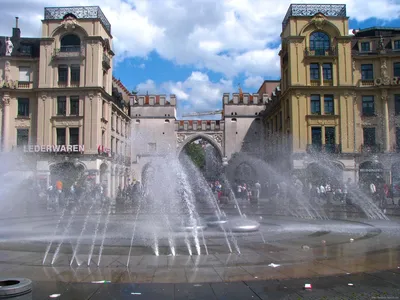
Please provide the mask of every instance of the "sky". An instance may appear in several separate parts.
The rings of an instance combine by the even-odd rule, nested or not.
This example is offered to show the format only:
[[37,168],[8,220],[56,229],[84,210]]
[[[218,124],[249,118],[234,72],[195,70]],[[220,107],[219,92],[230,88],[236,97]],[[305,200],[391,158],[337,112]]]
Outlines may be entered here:
[[[291,2],[286,0],[101,0],[95,1],[71,0],[0,0],[2,9],[2,21],[0,25],[0,35],[9,36],[15,23],[15,17],[18,16],[22,35],[26,37],[41,37],[41,22],[46,6],[61,6],[99,5],[111,24],[113,39],[113,48],[116,55],[114,59],[114,76],[122,81],[129,90],[136,90],[141,94],[176,94],[178,117],[185,113],[219,110],[222,106],[222,94],[237,92],[239,83],[244,92],[256,92],[264,80],[280,78],[279,59],[281,23]],[[381,26],[400,27],[400,0],[329,0],[295,1],[295,3],[314,3],[347,4],[347,14],[350,18],[349,28],[354,29]]]

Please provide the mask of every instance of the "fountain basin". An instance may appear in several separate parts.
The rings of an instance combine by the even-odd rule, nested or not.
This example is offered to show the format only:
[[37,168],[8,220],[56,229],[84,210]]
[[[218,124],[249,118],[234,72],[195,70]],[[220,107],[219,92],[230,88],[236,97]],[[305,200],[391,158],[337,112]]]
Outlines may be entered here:
[[261,224],[256,221],[243,218],[236,218],[234,219],[230,219],[224,224],[223,225],[224,229],[229,229],[233,232],[249,232],[258,231]]
[[225,216],[218,216],[220,217],[215,216],[211,216],[207,218],[206,217],[205,222],[206,222],[208,226],[217,226],[225,224],[228,220]]
[[180,232],[188,231],[192,231],[197,230],[199,231],[204,230],[207,228],[207,224],[201,220],[197,220],[196,224],[195,225],[191,223],[188,219],[188,221],[184,221],[180,223],[178,223],[173,227],[175,231],[182,231]]
[[28,300],[32,300],[32,281],[28,279],[22,278],[13,278],[1,279],[0,277],[0,299],[9,299]]

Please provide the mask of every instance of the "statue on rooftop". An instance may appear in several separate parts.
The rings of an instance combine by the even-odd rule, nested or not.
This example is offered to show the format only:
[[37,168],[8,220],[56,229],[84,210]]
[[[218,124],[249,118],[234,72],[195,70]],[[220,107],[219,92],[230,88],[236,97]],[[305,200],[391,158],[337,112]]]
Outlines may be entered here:
[[6,51],[5,55],[7,56],[11,56],[14,46],[12,42],[8,36],[6,39]]

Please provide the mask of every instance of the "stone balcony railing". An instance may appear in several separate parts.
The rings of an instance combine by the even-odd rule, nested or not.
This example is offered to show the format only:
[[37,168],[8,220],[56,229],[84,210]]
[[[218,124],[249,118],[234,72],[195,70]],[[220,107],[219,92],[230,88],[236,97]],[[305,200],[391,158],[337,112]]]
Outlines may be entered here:
[[176,130],[183,131],[219,131],[224,129],[224,122],[219,120],[185,120],[183,121],[176,121],[175,124]]
[[316,153],[333,154],[337,154],[341,153],[341,144],[308,144],[307,147],[306,152],[311,154]]
[[383,151],[382,145],[380,144],[371,145],[367,145],[363,144],[362,146],[361,144],[361,153],[366,154],[375,154],[382,153]]
[[32,89],[33,87],[33,82],[27,82],[19,81],[18,84],[18,89]]
[[337,48],[335,47],[331,47],[329,48],[313,49],[309,48],[305,48],[304,52],[304,56],[307,57],[335,57],[338,55]]
[[76,58],[81,58],[85,57],[85,47],[83,46],[62,46],[61,48],[57,49],[55,49],[53,55],[53,59],[57,59]]

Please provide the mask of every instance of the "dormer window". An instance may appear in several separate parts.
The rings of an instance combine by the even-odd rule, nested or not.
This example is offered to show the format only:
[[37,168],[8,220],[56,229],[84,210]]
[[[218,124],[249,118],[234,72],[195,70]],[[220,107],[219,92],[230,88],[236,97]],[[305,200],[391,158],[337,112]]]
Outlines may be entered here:
[[396,50],[400,50],[400,40],[395,40],[393,43],[393,49]]
[[80,51],[80,47],[81,41],[79,37],[77,35],[73,34],[68,34],[64,36],[63,36],[60,42],[61,45],[60,50],[62,52],[78,52]]
[[370,46],[370,42],[361,42],[361,52],[370,52],[371,50]]
[[330,39],[328,35],[322,32],[315,32],[310,35],[310,49],[311,51],[315,51],[315,55],[325,55],[325,52],[329,50],[330,48]]

